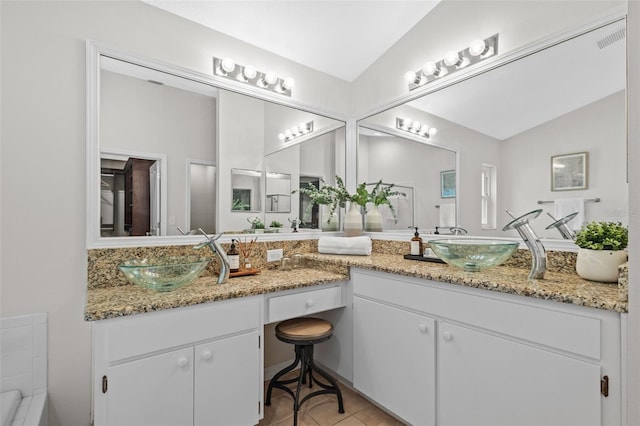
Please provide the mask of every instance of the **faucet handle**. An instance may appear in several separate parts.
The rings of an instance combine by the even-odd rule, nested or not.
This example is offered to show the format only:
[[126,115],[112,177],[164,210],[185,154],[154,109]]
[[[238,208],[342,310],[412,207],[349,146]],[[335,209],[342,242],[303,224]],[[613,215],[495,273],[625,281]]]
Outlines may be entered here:
[[222,235],[222,233],[221,233],[216,236],[215,234],[210,237],[209,236],[202,228],[198,228],[198,231],[206,237],[209,242],[212,242],[218,240]]

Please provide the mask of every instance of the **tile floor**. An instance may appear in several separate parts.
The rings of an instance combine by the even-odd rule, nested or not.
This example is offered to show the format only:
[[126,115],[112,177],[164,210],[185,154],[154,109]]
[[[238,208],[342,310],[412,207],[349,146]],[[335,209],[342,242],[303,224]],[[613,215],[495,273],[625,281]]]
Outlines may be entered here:
[[[340,387],[343,395],[344,414],[339,414],[337,400],[335,395],[320,395],[312,398],[303,404],[298,414],[298,426],[305,426],[403,426],[404,424],[380,409],[361,396],[354,390],[341,383]],[[258,426],[275,425],[280,426],[293,425],[293,401],[290,395],[279,389],[273,389],[271,406],[265,406],[264,417]],[[310,390],[305,386],[302,396],[312,391],[319,389],[315,386]],[[297,372],[289,373],[286,377],[296,376]],[[268,383],[265,381],[265,399]],[[295,383],[290,385],[295,390]]]

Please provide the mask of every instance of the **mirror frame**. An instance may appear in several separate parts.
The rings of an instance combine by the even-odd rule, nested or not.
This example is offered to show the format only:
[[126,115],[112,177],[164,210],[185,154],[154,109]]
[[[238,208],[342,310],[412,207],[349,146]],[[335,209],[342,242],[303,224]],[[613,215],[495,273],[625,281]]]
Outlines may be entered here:
[[[211,74],[205,74],[179,66],[110,48],[91,40],[86,40],[86,103],[87,107],[86,126],[86,208],[85,212],[86,228],[86,249],[104,248],[193,244],[201,241],[203,236],[183,236],[105,237],[100,237],[100,145],[99,141],[100,57],[105,56],[139,65],[212,86],[265,101],[319,115],[345,123],[347,152],[345,154],[348,164],[351,140],[353,134],[348,130],[354,127],[346,115],[329,111],[286,98],[279,94],[269,92]],[[297,234],[278,234],[265,240],[308,239],[310,234],[299,233]],[[230,241],[232,234],[224,234],[223,242]]]
[[[626,21],[627,11],[626,6],[620,6],[584,23],[533,42],[505,53],[501,53],[475,65],[434,81],[428,85],[423,86],[398,97],[387,103],[378,106],[365,113],[354,118],[352,131],[356,133],[354,142],[357,152],[357,129],[361,122],[364,127],[399,136],[394,129],[382,126],[377,129],[366,123],[366,119],[386,111],[408,103],[422,97],[502,66],[539,52],[606,25],[619,21]],[[542,240],[547,250],[565,251],[577,251],[578,248],[573,241],[561,239],[543,239]],[[381,239],[390,240],[406,240],[408,232],[385,232]],[[347,158],[347,167],[351,166],[357,169],[357,160]],[[456,198],[456,212],[458,212],[460,193]],[[402,133],[403,138],[414,140],[411,135]],[[459,189],[459,173],[456,173],[456,184]],[[456,169],[459,170],[459,159],[456,155]],[[504,239],[513,239],[505,236]],[[500,239],[501,237],[490,237]],[[375,235],[382,235],[380,232]],[[354,170],[354,175],[358,172]]]

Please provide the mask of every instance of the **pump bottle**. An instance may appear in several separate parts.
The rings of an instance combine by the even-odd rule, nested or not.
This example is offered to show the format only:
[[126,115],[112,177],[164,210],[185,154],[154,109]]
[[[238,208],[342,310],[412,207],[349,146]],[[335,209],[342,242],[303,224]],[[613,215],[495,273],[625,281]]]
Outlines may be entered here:
[[411,240],[411,250],[410,254],[413,255],[422,255],[423,253],[423,239],[419,236],[418,227],[414,227],[415,231],[414,235]]

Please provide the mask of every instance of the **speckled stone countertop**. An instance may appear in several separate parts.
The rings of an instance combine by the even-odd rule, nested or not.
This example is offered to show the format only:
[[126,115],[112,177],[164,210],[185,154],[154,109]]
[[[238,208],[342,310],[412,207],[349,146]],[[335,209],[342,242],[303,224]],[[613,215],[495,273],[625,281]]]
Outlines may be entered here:
[[527,279],[528,269],[500,266],[477,272],[465,272],[458,268],[444,264],[407,260],[398,255],[374,253],[370,256],[348,256],[317,254],[305,254],[309,266],[331,270],[330,265],[334,265],[338,271],[346,267],[355,267],[454,284],[469,287],[484,289],[595,308],[623,312],[627,312],[627,303],[619,297],[618,285],[593,282],[580,278],[578,275],[547,271],[543,280],[531,281]]
[[216,284],[217,276],[200,277],[195,282],[170,292],[156,292],[133,285],[126,285],[89,289],[87,293],[87,303],[85,309],[85,320],[94,321],[180,307],[222,300],[249,296],[317,285],[325,283],[336,282],[348,279],[348,275],[317,269],[302,268],[288,271],[270,270],[265,270],[256,275],[232,278],[226,284]]
[[[127,282],[117,269],[117,265],[122,259],[153,254],[158,250],[163,250],[170,254],[188,249],[178,247],[145,249],[129,249],[91,250],[89,256],[87,302],[85,306],[85,320],[93,321],[228,299],[269,293],[339,281],[348,279],[350,266],[483,289],[620,312],[627,312],[627,294],[626,265],[620,265],[620,285],[592,282],[581,278],[565,265],[571,263],[571,256],[555,256],[561,260],[556,267],[548,268],[543,280],[531,281],[527,279],[530,263],[523,267],[526,262],[517,260],[526,256],[516,256],[504,265],[473,273],[443,264],[406,260],[402,256],[406,243],[385,244],[379,243],[371,256],[318,255],[313,243],[305,242],[285,246],[285,255],[302,252],[305,259],[305,268],[282,271],[272,264],[257,265],[263,271],[257,275],[230,279],[227,284],[217,285],[212,264],[203,277],[188,285],[171,292],[159,293],[144,289]],[[264,258],[262,254],[256,258]],[[266,250],[267,246],[259,248]]]

